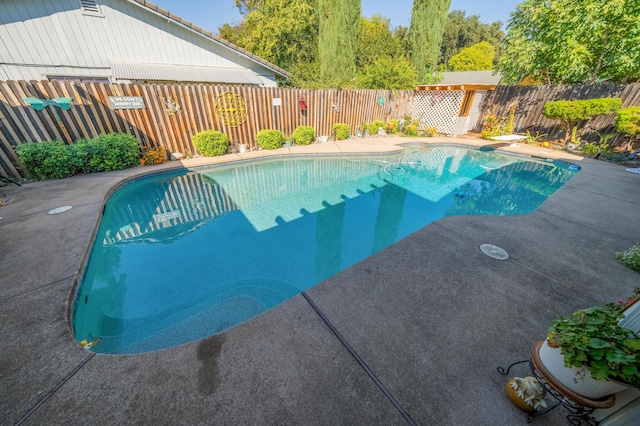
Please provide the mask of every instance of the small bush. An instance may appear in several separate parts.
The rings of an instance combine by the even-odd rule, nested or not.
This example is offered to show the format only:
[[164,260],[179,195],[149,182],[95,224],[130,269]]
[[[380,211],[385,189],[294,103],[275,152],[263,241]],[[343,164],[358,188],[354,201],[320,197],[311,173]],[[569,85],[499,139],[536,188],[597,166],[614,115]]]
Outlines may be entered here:
[[193,136],[192,140],[195,147],[203,156],[218,156],[226,154],[229,144],[229,139],[227,135],[219,131],[211,130],[202,131]]
[[137,165],[140,154],[139,144],[135,137],[122,133],[102,134],[94,139],[82,139],[71,145],[66,145],[60,140],[35,143],[25,143],[15,148],[24,166],[31,172],[36,174],[40,179],[59,179],[78,174],[86,174],[96,172],[126,169]]
[[601,155],[606,156],[612,153],[612,149],[610,148],[608,144],[586,143],[580,146],[580,151],[588,155],[593,158],[599,157]]
[[640,106],[634,106],[620,109],[616,113],[615,122],[616,130],[621,133],[634,136],[635,135],[640,135]]
[[347,124],[343,123],[335,123],[332,127],[332,134],[335,135],[336,139],[339,140],[344,140],[349,138],[350,132],[350,128]]
[[91,173],[108,171],[121,170],[138,165],[140,153],[140,147],[138,141],[134,136],[123,133],[112,133],[108,134],[102,134],[95,138],[90,140],[80,140],[70,147],[75,151],[73,157],[78,168],[77,172],[86,174]]
[[404,130],[405,135],[410,136],[418,136],[418,128],[416,124],[407,124],[409,125],[405,125]]
[[598,98],[594,99],[569,101],[551,101],[544,104],[543,113],[547,118],[554,119],[561,121],[565,133],[564,142],[568,140],[570,134],[572,143],[577,143],[577,131],[581,123],[595,116],[611,114],[620,109],[622,102],[620,98]]
[[284,141],[284,137],[282,132],[277,130],[272,130],[266,129],[258,132],[257,137],[257,142],[259,146],[263,149],[271,150],[276,149],[282,147]]
[[27,170],[41,179],[59,179],[71,176],[75,173],[74,161],[72,161],[73,155],[70,146],[59,140],[36,143],[28,142],[20,145],[15,148],[20,160]]
[[636,244],[627,251],[623,252],[616,253],[616,257],[622,264],[635,271],[640,273],[640,245]]
[[292,139],[296,145],[309,145],[314,141],[315,137],[315,132],[313,127],[309,126],[298,126],[292,134]]
[[162,146],[156,149],[150,149],[146,146],[142,146],[143,152],[141,161],[141,165],[145,166],[148,165],[154,165],[161,164],[165,162],[167,158],[166,153],[166,149]]
[[369,124],[369,131],[371,135],[375,135],[379,133],[379,128],[386,129],[386,124],[382,121],[380,120],[376,120]]
[[399,120],[394,119],[387,121],[387,132],[391,134],[393,134],[398,133],[399,129]]

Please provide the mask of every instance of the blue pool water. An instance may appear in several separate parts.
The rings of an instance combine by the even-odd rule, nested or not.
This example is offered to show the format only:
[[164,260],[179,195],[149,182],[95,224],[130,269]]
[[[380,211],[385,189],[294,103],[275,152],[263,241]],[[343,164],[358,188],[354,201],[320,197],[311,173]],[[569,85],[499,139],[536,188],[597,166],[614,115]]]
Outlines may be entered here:
[[395,154],[275,159],[162,174],[133,181],[116,191],[107,203],[83,277],[77,291],[73,311],[73,326],[77,340],[100,341],[92,350],[104,353],[136,353],[162,349],[213,335],[252,318],[392,244],[439,218],[452,215],[512,215],[532,212],[578,171],[567,163],[531,159],[452,146],[409,147]]

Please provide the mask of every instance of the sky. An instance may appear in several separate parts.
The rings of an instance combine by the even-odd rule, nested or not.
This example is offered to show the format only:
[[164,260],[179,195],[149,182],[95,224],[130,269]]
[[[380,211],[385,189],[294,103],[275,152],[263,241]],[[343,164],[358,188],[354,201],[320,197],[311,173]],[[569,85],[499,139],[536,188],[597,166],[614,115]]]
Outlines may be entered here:
[[[225,23],[236,24],[240,22],[242,16],[234,5],[234,0],[149,0],[158,6],[195,24],[206,30],[217,34],[219,27]],[[496,21],[502,21],[504,31],[510,14],[515,10],[515,6],[525,0],[451,0],[450,10],[464,10],[467,16],[479,15],[481,22],[489,24]],[[390,19],[391,27],[402,26],[409,27],[413,0],[362,0],[362,13],[366,18],[376,14],[381,14]]]

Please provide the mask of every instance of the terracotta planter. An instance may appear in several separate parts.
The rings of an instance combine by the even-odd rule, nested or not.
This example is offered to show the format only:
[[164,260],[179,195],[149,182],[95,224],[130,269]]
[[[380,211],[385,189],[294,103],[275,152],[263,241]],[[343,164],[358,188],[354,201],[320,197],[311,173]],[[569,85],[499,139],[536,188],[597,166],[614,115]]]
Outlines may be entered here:
[[620,382],[596,380],[590,374],[587,369],[569,368],[565,367],[564,362],[564,357],[558,348],[551,348],[545,340],[540,348],[538,353],[540,361],[552,376],[563,385],[574,392],[585,397],[596,400],[632,387],[632,385],[625,384]]

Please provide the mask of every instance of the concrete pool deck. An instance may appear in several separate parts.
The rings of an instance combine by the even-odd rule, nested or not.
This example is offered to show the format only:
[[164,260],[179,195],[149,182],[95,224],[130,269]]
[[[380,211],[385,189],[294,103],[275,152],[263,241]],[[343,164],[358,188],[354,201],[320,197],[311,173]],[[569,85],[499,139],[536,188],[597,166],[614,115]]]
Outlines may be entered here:
[[[461,425],[526,424],[526,416],[509,401],[503,389],[507,379],[495,369],[529,357],[531,344],[544,338],[551,320],[580,308],[624,298],[640,283],[640,275],[618,263],[614,255],[640,241],[640,175],[624,171],[624,167],[525,144],[513,145],[468,138],[372,138],[223,156],[216,159],[183,160],[183,167],[275,154],[384,151],[397,149],[396,142],[456,143],[497,148],[545,158],[562,158],[580,165],[583,169],[532,214],[506,217],[463,216],[443,218],[256,318],[220,334],[174,348],[132,356],[95,355],[80,348],[72,337],[68,315],[70,295],[108,191],[120,182],[136,175],[180,166],[176,163],[0,188],[9,203],[0,208],[0,424],[126,424],[194,424],[388,425],[415,424]],[[498,245],[511,255],[507,261],[492,260],[478,249],[483,242]],[[533,421],[539,425],[565,424],[566,410],[562,407]],[[330,322],[366,367],[358,363],[319,315],[314,305]],[[62,214],[47,215],[48,210],[69,204],[74,208]],[[519,367],[508,377],[530,375],[526,367]],[[190,266],[159,263],[155,267],[182,268]]]

